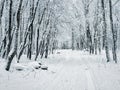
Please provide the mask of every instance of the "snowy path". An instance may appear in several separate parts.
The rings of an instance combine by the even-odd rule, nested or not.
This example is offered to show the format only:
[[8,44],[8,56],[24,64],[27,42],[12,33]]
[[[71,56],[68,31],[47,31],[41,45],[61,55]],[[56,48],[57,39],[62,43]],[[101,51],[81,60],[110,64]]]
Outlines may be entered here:
[[88,87],[87,86],[87,90],[96,90],[94,84],[89,70],[86,70],[87,83]]
[[[98,55],[97,57],[88,55],[89,54],[85,52],[71,51],[61,51],[61,53],[50,56],[47,60],[43,60],[43,64],[44,62],[49,67],[48,71],[37,70],[35,74],[35,72],[29,72],[31,73],[27,75],[28,71],[26,72],[23,71],[21,72],[16,71],[9,73],[9,80],[8,77],[8,73],[6,74],[0,74],[0,83],[0,90],[119,90],[119,84],[118,79],[120,82],[120,78],[114,78],[112,79],[111,77],[116,77],[115,75],[120,75],[120,73],[116,72],[118,73],[116,74],[112,76],[111,72],[108,72],[104,64],[99,64],[96,59],[99,59]],[[106,82],[104,82],[104,78],[106,78]],[[110,75],[111,73],[111,75],[109,79],[108,75]],[[114,82],[110,82],[110,80],[113,80]],[[111,89],[111,87],[107,86],[109,85],[113,87]],[[98,84],[97,86],[95,85]],[[104,71],[104,75],[103,73]],[[107,83],[108,85],[106,85]],[[111,69],[112,71],[112,68]],[[26,75],[28,76],[25,76]],[[115,86],[114,84],[115,83]]]
[[[85,71],[85,67],[81,65],[82,60],[81,60],[77,58],[75,58],[75,56],[70,53],[66,52],[68,53],[64,53],[65,55],[66,56],[62,58],[65,60],[61,60],[57,66],[56,65],[55,67],[53,63],[53,67],[51,70],[53,70],[55,68],[58,70],[55,70],[56,74],[52,82],[50,83],[48,84],[50,85],[44,85],[46,86],[42,89],[40,90],[90,90],[88,89],[87,88],[87,81],[86,81],[87,79],[85,73],[86,75]],[[58,58],[60,57],[61,58],[59,55]]]

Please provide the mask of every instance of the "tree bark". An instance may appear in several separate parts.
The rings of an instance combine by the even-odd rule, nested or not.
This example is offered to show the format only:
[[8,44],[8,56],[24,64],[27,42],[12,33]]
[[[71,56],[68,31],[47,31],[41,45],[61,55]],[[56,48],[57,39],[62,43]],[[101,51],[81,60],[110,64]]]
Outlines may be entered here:
[[35,18],[35,17],[39,3],[40,0],[38,0],[36,4],[36,5],[32,19],[29,25],[28,24],[28,29],[26,30],[25,37],[22,44],[21,45],[20,52],[19,50],[18,57],[18,63],[20,59],[20,57],[21,57],[26,46],[28,46],[28,44],[26,45],[27,38],[29,34],[28,30],[29,31],[31,27],[31,25],[33,25]]
[[112,51],[113,55],[113,59],[115,62],[116,64],[117,62],[117,52],[116,54],[117,48],[117,30],[115,30],[113,26],[113,22],[112,9],[112,2],[113,1],[109,0],[109,4],[110,14],[109,12],[110,18],[110,24],[112,32],[113,42],[113,46]]
[[74,44],[75,43],[74,38],[75,40],[74,35],[74,29],[72,29],[72,50],[74,50],[75,49]]
[[103,39],[104,41],[103,42],[105,46],[106,58],[108,63],[110,60],[110,56],[109,51],[108,42],[107,31],[107,27],[105,13],[105,9],[104,0],[101,0],[102,8],[103,14],[102,12],[103,22],[103,37],[104,35]]
[[[18,32],[20,24],[20,15],[22,3],[23,0],[20,0],[20,1],[17,13],[17,18],[16,16],[17,20],[17,29],[15,31],[15,38],[14,47],[8,57],[8,62],[7,63],[6,70],[9,71],[11,63],[15,55],[17,55],[17,51],[18,43]],[[11,1],[12,3],[12,0]]]
[[13,2],[14,1],[10,0],[9,13],[9,25],[7,35],[8,33],[8,41],[6,49],[6,58],[7,58],[10,51],[12,40],[11,31],[12,33],[12,6]]

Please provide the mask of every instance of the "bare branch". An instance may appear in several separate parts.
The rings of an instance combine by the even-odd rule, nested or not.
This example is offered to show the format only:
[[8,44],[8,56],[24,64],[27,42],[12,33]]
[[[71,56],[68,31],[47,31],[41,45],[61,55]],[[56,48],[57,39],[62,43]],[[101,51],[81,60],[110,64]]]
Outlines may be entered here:
[[117,0],[112,6],[112,7],[116,6],[119,2],[120,0]]

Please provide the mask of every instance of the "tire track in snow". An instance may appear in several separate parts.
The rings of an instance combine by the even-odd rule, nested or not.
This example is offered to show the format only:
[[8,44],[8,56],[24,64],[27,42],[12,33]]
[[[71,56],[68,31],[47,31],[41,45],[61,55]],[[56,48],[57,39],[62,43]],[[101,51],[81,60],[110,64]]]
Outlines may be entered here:
[[[85,79],[85,75],[84,68],[81,68],[81,64],[80,66],[78,62],[77,63],[78,59],[77,61],[78,58],[75,58],[74,55],[69,56],[71,53],[67,54],[66,53],[65,60],[63,62],[57,65],[58,67],[56,75],[54,76],[51,82],[45,84],[44,82],[44,86],[45,85],[42,89],[41,87],[41,90],[85,90],[86,86],[85,88],[86,85],[85,82],[86,84]],[[72,64],[75,63],[75,66]],[[80,61],[81,63],[81,60]],[[70,62],[72,63],[69,63]]]
[[85,70],[87,82],[87,90],[96,90],[96,86],[93,79],[93,73],[92,75],[93,71],[92,73],[91,68],[89,64],[89,61],[86,60],[86,57],[84,60],[85,68]]
[[94,83],[93,82],[91,74],[89,70],[88,69],[84,72],[86,73],[87,83],[87,89],[90,90],[96,90],[95,87]]

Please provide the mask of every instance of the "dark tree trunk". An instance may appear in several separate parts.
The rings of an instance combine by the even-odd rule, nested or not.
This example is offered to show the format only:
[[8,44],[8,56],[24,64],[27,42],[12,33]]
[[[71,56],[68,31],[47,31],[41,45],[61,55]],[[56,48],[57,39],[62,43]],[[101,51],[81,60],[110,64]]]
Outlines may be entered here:
[[13,2],[14,1],[10,0],[9,13],[9,25],[7,35],[8,33],[8,41],[6,49],[6,58],[7,58],[10,51],[12,40],[11,31],[12,33],[12,6]]
[[40,54],[41,56],[42,59],[44,54],[45,48],[45,40],[42,41],[42,42]]
[[35,61],[36,61],[39,54],[39,27],[37,30],[37,35],[36,46],[36,50]]
[[32,53],[32,48],[33,36],[33,23],[32,23],[29,29],[31,30],[29,30],[30,32],[29,36],[29,40],[28,51],[27,56],[31,61]]
[[45,52],[45,58],[49,57],[48,56],[48,52],[50,40],[50,33],[47,35],[47,39]]
[[72,50],[74,50],[75,49],[74,44],[75,43],[74,38],[74,29],[72,29]]
[[[36,55],[35,55],[35,62],[37,60],[37,58],[40,52],[40,50],[42,45],[42,41],[40,42],[40,45],[39,45],[39,27],[38,27],[38,29],[37,29],[37,40],[36,40]],[[39,21],[38,21],[39,26],[40,26],[43,20],[43,18],[46,10],[46,7],[44,8],[41,18],[39,18]],[[39,16],[40,17],[40,16]]]
[[98,34],[97,32],[98,38],[98,46],[99,54],[101,54],[101,30],[98,30]]
[[[23,0],[20,0],[19,7],[17,13],[17,29],[15,31],[15,38],[14,47],[9,56],[8,55],[8,60],[6,68],[7,71],[9,71],[11,63],[15,55],[17,55],[17,51],[18,43],[18,32],[20,24],[20,15],[22,3]],[[11,1],[12,3],[12,0]]]
[[87,46],[89,49],[90,54],[92,54],[93,50],[92,41],[92,37],[90,31],[89,22],[87,22],[87,29],[86,34],[87,32],[86,36],[87,34]]
[[0,8],[0,28],[1,26],[1,19],[3,15],[3,11],[5,3],[5,0],[0,1],[2,2],[0,5],[1,5]]
[[34,11],[32,19],[29,25],[27,30],[26,31],[24,39],[23,44],[21,44],[20,51],[18,55],[18,62],[19,62],[21,55],[22,57],[23,52],[27,45],[26,44],[27,38],[29,34],[28,30],[29,31],[31,27],[31,25],[33,25],[35,18],[35,17],[39,3],[40,0],[38,0],[36,4],[35,11]]
[[12,61],[16,53],[14,50],[10,56],[8,56],[8,60],[6,68],[7,71],[9,71],[11,64]]
[[115,62],[116,64],[117,62],[117,56],[116,52],[117,48],[117,30],[115,30],[113,26],[113,22],[112,9],[112,2],[113,1],[109,0],[109,4],[110,12],[110,24],[112,32],[113,37],[112,35],[113,39],[113,46],[112,50],[113,54],[113,59]]
[[[27,56],[31,61],[32,54],[32,50],[33,36],[33,21],[30,25],[28,32],[29,32],[29,37],[28,35],[29,42],[28,49]],[[34,16],[34,0],[32,0],[30,6],[30,17],[32,17]],[[31,19],[32,19],[33,18],[31,18]]]
[[105,13],[105,9],[104,0],[101,0],[102,8],[103,14],[102,12],[103,20],[103,37],[104,35],[103,39],[104,41],[103,42],[105,46],[106,58],[108,63],[110,61],[110,57],[108,44],[108,40],[106,39],[108,39],[107,34],[107,27]]

